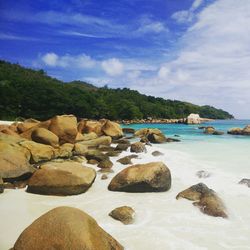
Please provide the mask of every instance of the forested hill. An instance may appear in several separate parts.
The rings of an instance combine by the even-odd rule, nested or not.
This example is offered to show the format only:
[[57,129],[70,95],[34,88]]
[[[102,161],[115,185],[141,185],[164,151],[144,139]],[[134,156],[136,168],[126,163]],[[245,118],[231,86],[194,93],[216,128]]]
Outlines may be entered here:
[[119,89],[99,88],[87,83],[76,81],[69,83],[65,83],[54,78],[47,76],[43,70],[34,70],[23,67],[17,64],[13,64],[0,60],[0,119],[15,119],[19,117],[28,118],[30,117],[43,120],[51,117],[57,114],[73,114],[78,117],[93,118],[126,119],[145,118],[149,117],[158,118],[181,118],[185,117],[191,113],[199,113],[201,117],[220,119],[225,119],[234,118],[228,112],[209,106],[200,106],[185,102],[173,100],[165,100],[162,98],[158,98],[141,94],[137,91],[131,90],[127,88]]

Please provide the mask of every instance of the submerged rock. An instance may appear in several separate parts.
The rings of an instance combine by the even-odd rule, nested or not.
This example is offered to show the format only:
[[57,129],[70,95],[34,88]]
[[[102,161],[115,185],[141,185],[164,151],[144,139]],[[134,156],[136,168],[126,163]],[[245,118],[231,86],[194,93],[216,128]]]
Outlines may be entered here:
[[135,212],[132,207],[127,206],[123,206],[115,209],[110,212],[109,215],[110,216],[116,220],[118,220],[122,222],[122,223],[126,225],[128,224],[132,224],[134,220]]
[[244,178],[238,183],[241,184],[248,186],[250,189],[250,179]]
[[183,198],[193,201],[196,201],[192,204],[200,208],[200,211],[208,215],[216,217],[221,217],[226,218],[228,217],[225,211],[225,208],[223,203],[221,200],[213,190],[208,188],[205,184],[201,183],[194,185],[187,189],[179,193],[176,197],[176,199]]
[[13,250],[48,250],[53,249],[68,250],[70,249],[75,250],[82,249],[95,250],[99,249],[106,250],[122,250],[123,248],[114,238],[102,229],[92,217],[77,208],[67,207],[58,207],[51,210],[37,219],[23,231],[15,243]]
[[159,151],[156,151],[152,152],[152,155],[155,156],[155,157],[165,155],[161,152]]
[[208,172],[203,170],[198,171],[196,172],[196,176],[200,178],[207,178],[211,176],[212,175]]
[[41,166],[41,169],[37,170],[32,176],[29,180],[28,185],[27,192],[38,194],[49,195],[74,195],[82,193],[87,191],[94,181],[96,176],[95,170],[91,168],[87,167],[83,167],[80,163],[68,162],[59,163],[55,162],[50,162],[52,163],[47,163]]
[[139,164],[128,167],[124,169],[115,176],[111,181],[108,188],[111,191],[138,192],[161,192],[169,190],[171,186],[171,176],[170,171],[166,165],[162,162],[153,162],[145,164]]

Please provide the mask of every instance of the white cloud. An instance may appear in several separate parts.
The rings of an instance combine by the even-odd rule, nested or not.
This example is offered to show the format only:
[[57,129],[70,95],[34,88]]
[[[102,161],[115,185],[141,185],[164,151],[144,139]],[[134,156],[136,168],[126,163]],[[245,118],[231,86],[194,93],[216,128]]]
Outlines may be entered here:
[[48,66],[59,67],[75,67],[85,69],[92,68],[95,66],[96,62],[96,61],[91,58],[90,56],[83,54],[82,54],[75,56],[69,55],[67,54],[62,56],[58,56],[58,55],[52,52],[44,55],[41,58],[43,62],[44,63]]
[[58,62],[58,55],[54,54],[56,53],[50,52],[52,53],[48,53],[43,56],[42,55],[42,60],[46,65],[51,66],[57,66]]
[[21,36],[8,33],[0,33],[0,40],[12,40],[27,41],[39,41],[39,39],[31,37]]
[[150,23],[144,24],[135,32],[138,33],[142,34],[151,33],[159,33],[168,31],[168,30],[163,23],[159,22],[152,22]]
[[[143,85],[137,84],[139,90],[161,96],[185,100],[201,104],[210,104],[230,111],[238,117],[246,117],[250,118],[250,113],[245,106],[250,105],[250,72],[249,68],[250,62],[250,14],[250,1],[244,0],[235,1],[233,0],[218,0],[201,11],[197,16],[197,20],[188,30],[182,38],[180,42],[181,46],[175,59],[162,64],[157,74],[159,74],[153,79],[142,79]],[[154,84],[158,84],[158,88],[154,88]],[[242,106],[244,102],[245,108]]]
[[123,64],[119,59],[115,58],[111,58],[111,59],[104,60],[101,64],[101,65],[103,69],[109,76],[114,76],[112,77],[119,76],[122,74],[123,74],[124,69],[124,65]]
[[187,23],[193,21],[195,16],[195,11],[203,4],[203,0],[194,0],[194,1],[192,5],[189,10],[183,10],[173,13],[172,18],[176,20],[179,23]]

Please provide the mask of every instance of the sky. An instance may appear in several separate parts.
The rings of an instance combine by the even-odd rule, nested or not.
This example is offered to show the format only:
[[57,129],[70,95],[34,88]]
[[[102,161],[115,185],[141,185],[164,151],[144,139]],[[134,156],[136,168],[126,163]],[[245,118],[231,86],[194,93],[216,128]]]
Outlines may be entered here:
[[126,87],[137,90],[145,94],[171,99],[186,101],[201,105],[210,105],[226,110],[231,113],[237,118],[250,118],[250,80],[250,0],[109,0],[42,0],[0,0],[0,58],[15,63],[37,69],[44,69],[48,75],[55,77],[64,81],[83,80],[98,86],[107,85],[111,88]]

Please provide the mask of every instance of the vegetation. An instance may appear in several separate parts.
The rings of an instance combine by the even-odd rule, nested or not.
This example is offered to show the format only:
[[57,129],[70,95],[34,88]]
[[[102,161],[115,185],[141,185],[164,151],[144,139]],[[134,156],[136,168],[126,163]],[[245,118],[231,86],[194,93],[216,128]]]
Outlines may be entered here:
[[219,119],[224,119],[233,118],[233,116],[222,110],[209,106],[200,106],[185,102],[173,100],[165,100],[162,98],[157,98],[140,94],[138,91],[131,90],[127,88],[120,89],[98,88],[90,84],[84,82],[76,81],[69,83],[65,83],[54,78],[47,76],[43,70],[36,70],[25,68],[17,64],[13,64],[0,60],[0,119],[15,119],[19,117],[27,118],[31,117],[43,120],[51,117],[57,114],[73,114],[79,117],[91,118],[128,119],[145,118],[149,117],[156,118],[179,118],[186,117],[191,113],[198,113],[203,117]]

